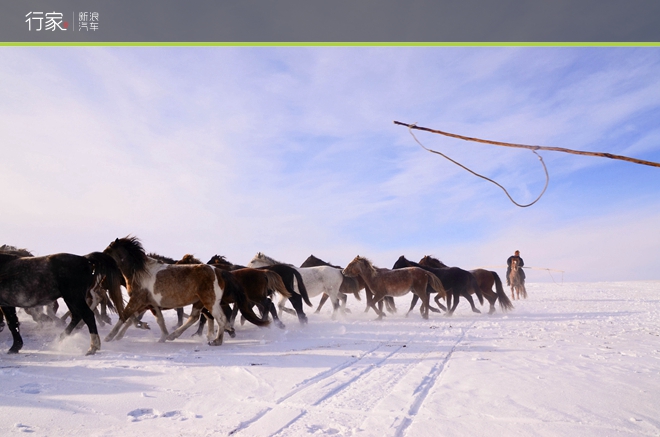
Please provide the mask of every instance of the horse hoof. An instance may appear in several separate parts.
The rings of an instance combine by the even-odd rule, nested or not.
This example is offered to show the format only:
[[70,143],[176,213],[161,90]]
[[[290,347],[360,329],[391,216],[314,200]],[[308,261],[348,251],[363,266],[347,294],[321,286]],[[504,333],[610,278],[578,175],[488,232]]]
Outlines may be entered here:
[[277,327],[281,329],[286,329],[285,325],[281,322],[280,322],[276,324]]
[[208,343],[209,346],[218,346],[222,345],[222,340],[213,340]]
[[231,338],[235,338],[236,335],[235,330],[232,329],[230,330],[225,331],[228,333]]
[[480,314],[481,314],[481,311],[477,309],[474,309],[473,312]]
[[7,353],[10,354],[18,354],[20,349],[18,349],[10,348]]
[[94,355],[97,351],[99,349],[94,348],[90,348],[86,353],[85,355],[87,356],[92,355]]

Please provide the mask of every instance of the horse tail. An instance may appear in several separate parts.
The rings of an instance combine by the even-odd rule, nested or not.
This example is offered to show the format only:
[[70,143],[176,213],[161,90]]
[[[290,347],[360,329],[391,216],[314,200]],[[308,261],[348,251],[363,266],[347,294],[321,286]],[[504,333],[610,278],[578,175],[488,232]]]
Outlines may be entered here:
[[267,285],[269,290],[273,290],[277,292],[284,297],[287,298],[291,297],[291,295],[285,286],[280,275],[273,271],[265,270],[264,272],[266,275],[267,281]]
[[108,254],[100,252],[93,252],[85,256],[92,265],[95,282],[101,281],[102,288],[106,290],[114,307],[121,320],[125,322],[124,312],[125,304],[121,288],[123,280],[123,276],[115,260]]
[[447,293],[442,283],[438,277],[434,274],[425,270],[424,271],[428,278],[428,285],[429,285],[441,296],[446,298],[447,294]]
[[294,269],[294,273],[298,286],[299,293],[305,302],[309,307],[313,307],[312,303],[309,300],[308,293],[305,286],[301,275],[298,271]]
[[481,289],[475,276],[471,273],[469,273],[470,279],[470,284],[474,292],[477,296],[481,305],[483,305],[484,301],[483,294]]
[[235,304],[239,309],[244,318],[256,326],[264,327],[269,325],[270,321],[267,319],[262,319],[253,312],[253,303],[247,298],[245,290],[235,277],[231,272],[215,268],[216,275],[220,276],[225,282],[224,293],[228,293],[234,298]]
[[504,291],[502,283],[497,273],[493,271],[489,271],[493,276],[495,283],[496,288],[496,292],[500,305],[501,310],[504,312],[514,309],[514,307],[510,300]]

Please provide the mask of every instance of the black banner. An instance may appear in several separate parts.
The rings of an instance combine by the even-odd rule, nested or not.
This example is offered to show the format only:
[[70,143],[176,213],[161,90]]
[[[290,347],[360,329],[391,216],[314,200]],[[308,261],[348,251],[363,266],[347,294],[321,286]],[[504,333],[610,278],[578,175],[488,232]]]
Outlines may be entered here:
[[660,41],[660,0],[540,0],[472,0],[440,1],[418,0],[201,0],[194,1],[174,0],[151,1],[41,0],[37,1],[12,1],[3,7],[0,17],[0,43],[230,43],[326,43],[333,44],[356,43],[554,43],[651,43]]

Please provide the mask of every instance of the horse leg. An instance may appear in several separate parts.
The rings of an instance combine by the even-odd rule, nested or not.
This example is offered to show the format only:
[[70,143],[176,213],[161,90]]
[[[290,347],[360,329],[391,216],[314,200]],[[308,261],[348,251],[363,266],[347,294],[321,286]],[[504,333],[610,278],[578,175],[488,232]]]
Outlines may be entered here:
[[100,349],[101,345],[100,337],[99,337],[94,313],[87,303],[85,299],[69,299],[65,297],[64,300],[71,313],[71,321],[60,336],[60,340],[69,335],[82,319],[87,326],[90,334],[90,347],[86,353],[86,355],[93,355]]
[[307,316],[305,315],[303,307],[303,301],[301,296],[297,294],[292,294],[289,299],[291,303],[294,308],[299,320],[300,324],[307,324],[308,322]]
[[[295,296],[299,296],[302,301],[302,298],[299,294],[295,293],[293,294],[292,294],[290,298],[281,297],[280,301],[278,302],[279,312],[280,317],[284,311],[285,312],[293,315],[300,314],[297,310],[295,311],[285,307],[286,302],[291,299]],[[291,302],[293,306],[293,301],[291,301]],[[295,305],[294,308],[296,308]]]
[[278,317],[276,308],[272,301],[267,297],[261,302],[271,315],[275,324],[281,329],[285,329],[285,326],[282,321]]
[[177,323],[174,328],[174,330],[175,330],[182,326],[184,322],[183,320],[184,318],[184,311],[183,307],[181,307],[175,309],[177,314]]
[[419,298],[415,293],[412,298],[409,310],[406,314],[405,317],[408,317],[409,313],[414,309]]
[[4,313],[7,323],[9,329],[12,335],[13,339],[13,343],[11,347],[8,352],[10,354],[16,354],[21,350],[23,346],[23,342],[22,338],[20,334],[20,323],[16,314],[16,307],[1,306],[2,311],[0,313]]
[[473,300],[471,295],[468,292],[464,292],[462,295],[470,304],[473,312],[477,313],[481,313],[482,312],[478,309],[476,307]]
[[[460,298],[460,293],[456,292],[455,294],[453,291],[447,291],[447,296],[454,295],[454,300],[453,304],[451,308],[448,312],[447,314],[448,316],[452,316],[459,302]],[[448,309],[449,307],[449,301],[448,303]]]
[[[377,319],[375,320],[382,320],[382,318],[386,315],[382,310],[382,301],[385,296],[374,293],[374,297],[372,301],[372,306],[371,306],[378,315]],[[379,309],[377,309],[375,305],[377,302],[379,305]]]
[[[194,304],[192,308],[190,315],[186,321],[186,322],[176,329],[170,334],[166,336],[166,340],[170,340],[171,341],[179,337],[182,333],[196,322],[200,318],[201,310],[201,305]],[[162,318],[162,312],[161,315]]]
[[386,296],[383,300],[385,303],[388,313],[389,311],[392,315],[393,314],[397,313],[397,310],[395,302],[393,297],[391,296]]
[[[442,299],[442,297],[440,294],[436,294],[436,295],[434,298],[435,301],[439,308],[443,311],[447,312],[447,308],[440,302],[440,299]],[[433,311],[435,309],[431,308],[429,308]]]
[[351,312],[347,307],[346,309],[347,301],[347,295],[343,293],[340,293],[339,296],[341,303],[341,308],[343,313],[349,313]]
[[211,346],[217,346],[222,345],[223,341],[224,332],[227,327],[227,320],[225,315],[220,306],[219,301],[210,306],[210,311],[214,318],[218,323],[218,331],[214,340],[207,343]]
[[330,296],[330,300],[331,300],[333,306],[333,310],[331,318],[334,320],[336,319],[336,314],[338,309],[340,309],[341,305],[340,301],[339,296],[335,295],[336,296]]
[[429,309],[430,305],[429,300],[429,295],[426,290],[426,286],[422,291],[418,290],[413,290],[413,293],[419,297],[422,301],[422,305],[420,309],[421,314],[424,319],[428,319],[429,317]]
[[451,290],[446,290],[446,300],[447,306],[446,315],[450,316],[451,314],[452,316],[452,300],[453,294]]
[[[145,307],[143,294],[141,293],[134,292],[130,298],[124,310],[124,321],[120,318],[105,339],[106,343],[115,339],[120,340],[130,325],[138,322],[134,314],[140,311]],[[120,334],[117,338],[118,332]]]
[[201,336],[201,334],[206,323],[209,318],[209,317],[213,317],[204,309],[202,309],[202,313],[203,317],[200,317],[200,318],[197,330],[192,336]]
[[369,288],[365,288],[366,302],[366,307],[364,311],[365,313],[369,311],[370,307],[371,309],[373,305],[373,294]]
[[321,310],[321,309],[329,297],[327,294],[323,293],[322,297],[316,310],[315,309],[315,314],[318,314]]
[[[221,304],[221,308],[224,312],[226,318],[227,317],[228,322],[228,326],[225,331],[229,334],[231,338],[235,337],[234,323],[239,310],[238,303],[234,303],[233,309],[229,304]],[[243,325],[244,321],[243,315],[241,318],[241,325]]]
[[159,343],[163,343],[167,340],[170,335],[166,326],[160,307],[156,306],[152,307],[152,311],[156,317],[157,323],[161,331],[161,336],[158,341]]
[[140,314],[133,318],[133,323],[137,328],[144,329],[150,329],[149,325],[146,322],[142,322],[142,318],[146,312],[147,310],[145,309],[140,312]]

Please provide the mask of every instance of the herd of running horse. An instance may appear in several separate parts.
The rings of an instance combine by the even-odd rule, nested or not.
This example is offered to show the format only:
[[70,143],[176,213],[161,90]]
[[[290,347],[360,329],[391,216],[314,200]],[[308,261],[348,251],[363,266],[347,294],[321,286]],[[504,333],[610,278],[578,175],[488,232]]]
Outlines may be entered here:
[[[431,256],[425,256],[417,263],[401,256],[391,269],[377,268],[366,258],[357,256],[344,268],[324,262],[312,255],[299,267],[277,261],[259,252],[246,266],[236,265],[217,255],[205,264],[190,254],[178,261],[145,251],[137,237],[116,238],[103,252],[95,252],[82,256],[64,253],[35,257],[28,251],[5,245],[0,247],[0,316],[5,318],[14,341],[8,353],[18,353],[23,346],[16,309],[23,308],[36,320],[63,320],[71,318],[61,337],[67,336],[79,325],[86,324],[90,332],[91,342],[87,355],[99,351],[101,343],[97,327],[97,318],[101,324],[110,321],[105,310],[110,307],[120,317],[104,341],[120,340],[130,326],[148,327],[140,320],[145,311],[151,311],[156,319],[162,334],[159,341],[174,340],[199,320],[198,335],[206,324],[209,345],[222,345],[224,332],[234,337],[234,321],[240,311],[242,322],[246,320],[258,326],[267,326],[272,322],[280,328],[285,327],[279,317],[284,312],[295,314],[303,325],[308,322],[303,305],[311,306],[310,297],[321,296],[317,314],[328,298],[333,306],[333,318],[337,312],[346,312],[347,296],[353,295],[360,301],[360,291],[365,289],[366,311],[373,309],[381,320],[384,315],[383,305],[388,312],[397,311],[393,298],[412,292],[413,296],[407,316],[421,299],[420,313],[426,320],[430,311],[453,314],[462,296],[471,306],[473,312],[479,313],[472,298],[473,293],[482,305],[485,298],[490,304],[489,314],[494,313],[497,300],[502,312],[514,309],[496,272],[483,269],[469,271],[456,267],[449,267]],[[525,284],[518,279],[518,267],[514,262],[509,279],[512,299],[526,297]],[[177,308],[178,322],[171,334],[167,328],[161,311]],[[57,301],[61,298],[70,311],[63,317],[56,316]],[[192,307],[188,318],[184,321],[183,307]],[[124,301],[122,286],[127,290],[128,302]],[[430,303],[431,294],[440,310]],[[0,332],[5,327],[4,321],[0,318]],[[277,294],[280,298],[276,305],[272,302]],[[289,301],[294,310],[285,306]]]

